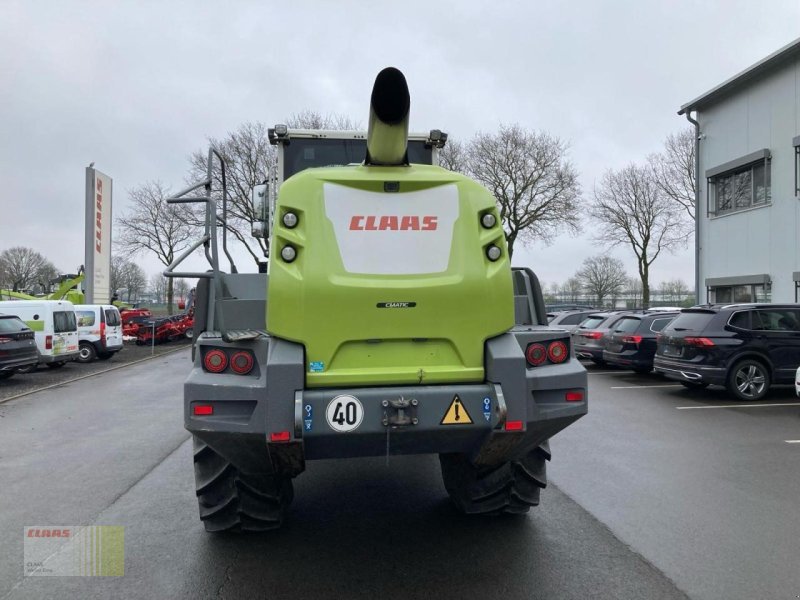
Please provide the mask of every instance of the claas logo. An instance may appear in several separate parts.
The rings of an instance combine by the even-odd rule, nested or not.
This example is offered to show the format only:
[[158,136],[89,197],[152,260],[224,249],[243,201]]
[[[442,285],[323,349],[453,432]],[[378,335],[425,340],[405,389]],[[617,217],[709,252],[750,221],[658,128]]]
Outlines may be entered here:
[[438,225],[438,217],[429,215],[427,216],[397,216],[385,215],[381,216],[367,215],[356,215],[351,218],[349,230],[354,231],[433,231],[437,229]]

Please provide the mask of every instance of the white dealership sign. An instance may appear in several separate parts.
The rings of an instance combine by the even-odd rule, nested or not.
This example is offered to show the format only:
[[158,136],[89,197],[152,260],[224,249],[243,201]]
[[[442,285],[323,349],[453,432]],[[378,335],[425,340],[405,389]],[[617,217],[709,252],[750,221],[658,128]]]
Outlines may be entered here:
[[85,268],[85,278],[84,287],[87,304],[110,304],[112,290],[110,290],[112,202],[112,178],[91,167],[87,167],[86,174]]

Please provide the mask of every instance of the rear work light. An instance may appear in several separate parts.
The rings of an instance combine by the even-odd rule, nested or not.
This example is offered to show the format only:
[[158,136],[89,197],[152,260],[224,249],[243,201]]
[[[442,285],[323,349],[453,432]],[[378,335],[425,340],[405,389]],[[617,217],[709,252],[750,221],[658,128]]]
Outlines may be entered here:
[[711,339],[703,337],[685,337],[684,340],[685,344],[700,347],[712,347],[716,345]]
[[632,343],[638,346],[641,342],[642,340],[642,336],[640,335],[631,335],[627,336],[624,336],[621,341],[624,343]]
[[228,367],[228,358],[224,351],[218,349],[214,349],[207,352],[204,357],[203,363],[206,370],[212,373],[221,373]]
[[246,375],[252,371],[254,364],[254,359],[252,354],[247,351],[241,350],[235,352],[230,359],[230,366],[231,370],[240,375]]
[[208,416],[213,415],[213,405],[193,405],[193,415],[198,416]]

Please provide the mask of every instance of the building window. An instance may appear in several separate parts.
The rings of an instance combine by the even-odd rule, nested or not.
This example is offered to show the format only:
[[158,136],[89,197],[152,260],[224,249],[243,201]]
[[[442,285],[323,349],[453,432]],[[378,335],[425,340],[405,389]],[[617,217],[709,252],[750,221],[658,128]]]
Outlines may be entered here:
[[710,287],[708,291],[708,301],[711,303],[726,304],[745,303],[767,303],[771,302],[771,286],[762,284],[748,284],[744,285],[722,286]]
[[709,193],[709,214],[719,215],[769,204],[771,200],[771,189],[770,154],[767,148],[721,165],[706,172],[709,192],[713,189],[713,195]]

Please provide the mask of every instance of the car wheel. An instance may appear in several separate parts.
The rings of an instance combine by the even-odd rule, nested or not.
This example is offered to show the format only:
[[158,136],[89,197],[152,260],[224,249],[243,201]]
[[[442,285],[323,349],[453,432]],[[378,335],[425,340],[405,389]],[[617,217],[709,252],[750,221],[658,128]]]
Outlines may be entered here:
[[190,339],[190,340],[193,339],[194,335],[193,329],[192,328],[188,328],[184,333],[185,338]]
[[682,381],[679,383],[685,387],[685,388],[690,389],[703,389],[708,387],[710,383],[698,382]]
[[0,380],[8,379],[14,375],[14,371],[12,370],[8,370],[10,371],[0,371]]
[[766,366],[761,362],[754,360],[745,359],[736,363],[729,371],[726,386],[729,392],[739,400],[750,401],[755,401],[763,399],[768,393],[771,381],[769,372]]
[[81,363],[88,363],[93,361],[97,356],[97,352],[93,345],[87,342],[80,342],[79,349],[79,353],[77,361]]
[[65,363],[63,362],[57,362],[53,363],[47,363],[47,367],[53,369],[57,369],[63,367]]

